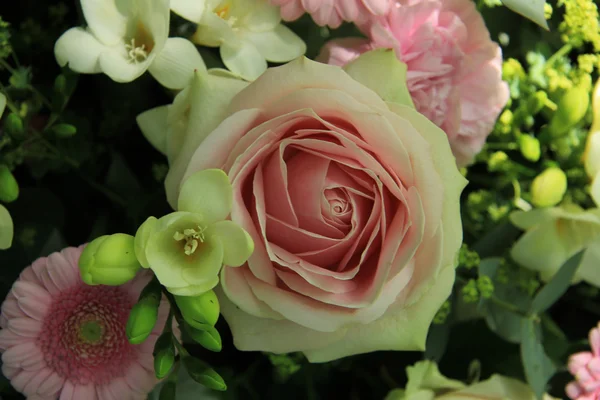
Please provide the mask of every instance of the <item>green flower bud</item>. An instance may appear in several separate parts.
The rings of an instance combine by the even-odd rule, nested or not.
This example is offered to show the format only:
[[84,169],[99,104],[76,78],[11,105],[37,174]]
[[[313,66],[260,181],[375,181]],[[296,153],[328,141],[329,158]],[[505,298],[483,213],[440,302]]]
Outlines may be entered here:
[[508,156],[505,152],[501,151],[497,151],[490,155],[488,162],[488,171],[493,172],[506,171],[510,166],[510,161]]
[[63,94],[66,92],[66,84],[67,86],[66,78],[64,75],[60,74],[55,78],[54,87],[54,91],[58,93]]
[[159,396],[159,400],[175,400],[176,398],[176,383],[172,381],[169,381],[165,383],[161,389]]
[[544,91],[537,91],[534,95],[529,98],[527,104],[527,110],[532,116],[538,113],[544,108],[548,101],[548,94]]
[[523,134],[519,136],[518,141],[519,147],[522,155],[528,160],[532,162],[536,162],[539,161],[541,154],[541,150],[540,143],[538,139],[532,136]]
[[218,300],[214,291],[211,290],[197,296],[174,296],[176,302],[180,310],[185,321],[193,327],[199,329],[206,325],[214,326],[219,318],[220,308]]
[[465,303],[474,303],[479,301],[479,292],[477,288],[477,285],[475,280],[471,279],[467,283],[462,289],[463,299]]
[[9,169],[6,165],[0,165],[0,201],[7,203],[15,201],[19,195],[19,187],[17,182],[15,178]]
[[130,343],[135,344],[143,343],[151,333],[157,321],[161,297],[161,286],[154,278],[143,290],[138,301],[131,310],[126,327],[126,334]]
[[72,125],[68,124],[57,124],[52,127],[52,131],[56,137],[61,138],[67,138],[75,135],[77,131],[76,127]]
[[494,291],[494,285],[490,277],[488,276],[483,275],[478,278],[477,283],[477,287],[482,298],[490,298],[492,295]]
[[161,379],[168,375],[174,366],[175,358],[175,349],[173,343],[173,336],[171,332],[164,332],[156,342],[153,353],[154,357],[154,366],[155,374],[158,379]]
[[211,351],[217,352],[221,351],[222,347],[222,341],[220,335],[217,330],[213,326],[206,324],[201,327],[195,328],[190,326],[186,323],[186,330],[194,341],[200,344],[207,349]]
[[567,189],[567,176],[560,168],[552,167],[547,169],[534,179],[531,188],[532,203],[537,207],[550,207],[560,203]]
[[134,236],[119,233],[99,237],[86,246],[79,260],[79,266],[82,278],[85,283],[89,285],[99,285],[97,284],[116,286],[121,285],[134,278],[136,274],[141,267],[135,255],[134,246]]
[[10,113],[6,118],[4,123],[4,127],[7,133],[14,139],[18,141],[22,140],[25,136],[25,132],[23,122],[21,118],[15,113]]
[[182,361],[188,373],[193,380],[211,389],[222,391],[226,391],[227,387],[222,377],[206,363],[190,356],[185,356]]
[[569,129],[583,119],[587,111],[589,104],[589,92],[585,85],[578,85],[568,90],[559,101],[557,110],[550,121],[549,126],[549,131],[552,136],[555,137],[561,136],[567,133]]

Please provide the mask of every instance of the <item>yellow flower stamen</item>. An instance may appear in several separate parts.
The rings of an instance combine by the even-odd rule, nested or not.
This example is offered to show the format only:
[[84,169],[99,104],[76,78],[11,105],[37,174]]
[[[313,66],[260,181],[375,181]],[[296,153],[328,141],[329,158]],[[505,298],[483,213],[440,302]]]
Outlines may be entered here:
[[205,239],[204,232],[207,229],[204,227],[198,226],[198,229],[184,229],[183,232],[178,231],[173,235],[174,240],[179,241],[185,240],[186,242],[184,246],[184,252],[187,256],[194,254],[199,245],[199,243],[203,243]]

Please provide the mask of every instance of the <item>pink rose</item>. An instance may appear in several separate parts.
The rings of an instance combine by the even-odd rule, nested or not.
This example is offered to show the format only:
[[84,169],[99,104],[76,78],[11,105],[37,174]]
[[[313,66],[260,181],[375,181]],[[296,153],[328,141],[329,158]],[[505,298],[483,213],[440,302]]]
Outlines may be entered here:
[[371,19],[386,14],[392,5],[393,0],[270,0],[271,4],[281,6],[281,15],[283,20],[288,21],[292,21],[301,17],[305,12],[310,14],[317,25],[323,26],[327,25],[332,28],[336,28],[340,26],[342,21],[346,21],[360,23],[366,23]]
[[[466,182],[457,169],[445,134],[411,107],[387,102],[339,68],[301,58],[284,66],[273,68],[234,96],[222,122],[198,145],[179,184],[194,172],[208,168],[223,168],[229,175],[235,195],[231,218],[251,235],[256,249],[245,266],[222,268],[220,297],[223,314],[231,328],[238,349],[282,352],[303,351],[311,361],[325,361],[354,354],[387,349],[424,349],[427,330],[435,313],[449,294],[454,280],[454,261],[462,239],[458,198]],[[363,73],[387,67],[378,61],[364,66],[359,58],[351,69],[360,81]],[[387,90],[391,84],[384,80],[378,83],[370,79],[368,84]],[[389,62],[401,67],[393,55],[386,51]]]
[[502,56],[500,47],[491,40],[486,27],[472,0],[396,0],[395,5],[386,16],[369,22],[360,27],[371,39],[344,39],[329,41],[317,59],[323,62],[341,66],[356,58],[360,54],[373,48],[394,48],[399,59],[408,66],[407,85],[417,109],[447,133],[454,153],[460,166],[468,165],[481,150],[509,96],[508,87],[502,80]]

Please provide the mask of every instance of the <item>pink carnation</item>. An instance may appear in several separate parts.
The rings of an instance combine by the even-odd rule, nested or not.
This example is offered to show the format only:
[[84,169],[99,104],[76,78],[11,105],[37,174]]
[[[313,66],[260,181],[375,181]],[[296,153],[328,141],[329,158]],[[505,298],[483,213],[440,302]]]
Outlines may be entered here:
[[362,23],[366,23],[369,19],[381,16],[388,12],[393,0],[270,0],[273,5],[281,6],[281,16],[286,21],[292,21],[297,19],[305,13],[309,13],[317,24],[321,26],[329,25],[332,29],[339,27],[343,21]]
[[502,80],[502,56],[500,47],[492,41],[482,18],[471,0],[398,0],[386,16],[360,27],[371,39],[343,39],[330,41],[324,48],[318,58],[319,61],[342,66],[358,57],[363,52],[377,48],[393,48],[399,59],[407,65],[407,85],[417,109],[446,132],[458,164],[462,166],[469,164],[482,148],[509,96],[508,87]]
[[141,291],[152,277],[145,271],[123,286],[87,286],[81,280],[77,264],[84,246],[77,248],[68,248],[36,261],[24,270],[13,286],[2,306],[0,320],[0,349],[2,353],[2,372],[11,382],[14,388],[31,399],[90,400],[123,400],[144,399],[157,382],[153,367],[153,347],[164,325],[168,312],[168,307],[166,303],[160,307],[159,320],[149,338],[141,345],[130,345],[125,334],[125,328],[131,308],[136,302]]
[[589,334],[589,342],[593,352],[582,352],[572,355],[569,360],[568,367],[571,374],[575,376],[576,381],[569,383],[566,388],[566,392],[569,397],[574,400],[596,400],[600,399],[600,322],[597,327],[591,330]]

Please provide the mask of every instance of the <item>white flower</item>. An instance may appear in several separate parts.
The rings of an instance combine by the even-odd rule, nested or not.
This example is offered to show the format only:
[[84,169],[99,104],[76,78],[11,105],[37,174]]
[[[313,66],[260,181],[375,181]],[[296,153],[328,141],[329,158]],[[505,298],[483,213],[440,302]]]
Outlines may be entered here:
[[559,207],[535,209],[527,212],[520,211],[514,212],[510,215],[511,222],[517,227],[526,231],[511,249],[511,257],[519,264],[531,270],[538,271],[543,281],[549,281],[560,268],[563,263],[578,252],[585,249],[584,254],[572,283],[576,283],[583,280],[594,286],[600,287],[600,209],[584,210],[573,204],[567,204]]
[[306,44],[288,28],[282,25],[278,7],[269,4],[267,0],[172,0],[171,7],[174,12],[189,20],[198,24],[198,28],[192,39],[197,44],[213,47],[220,47],[220,55],[226,67],[241,77],[248,80],[254,80],[266,70],[268,61],[280,63],[286,62],[303,55],[306,50]]
[[59,38],[55,45],[55,56],[61,66],[68,64],[71,69],[80,73],[104,73],[117,82],[129,82],[140,77],[147,69],[162,86],[172,89],[179,89],[185,87],[191,78],[195,69],[204,67],[204,63],[194,44],[183,38],[168,38],[170,17],[169,10],[169,0],[81,0],[82,10],[88,26],[84,29],[78,27],[70,29]]

